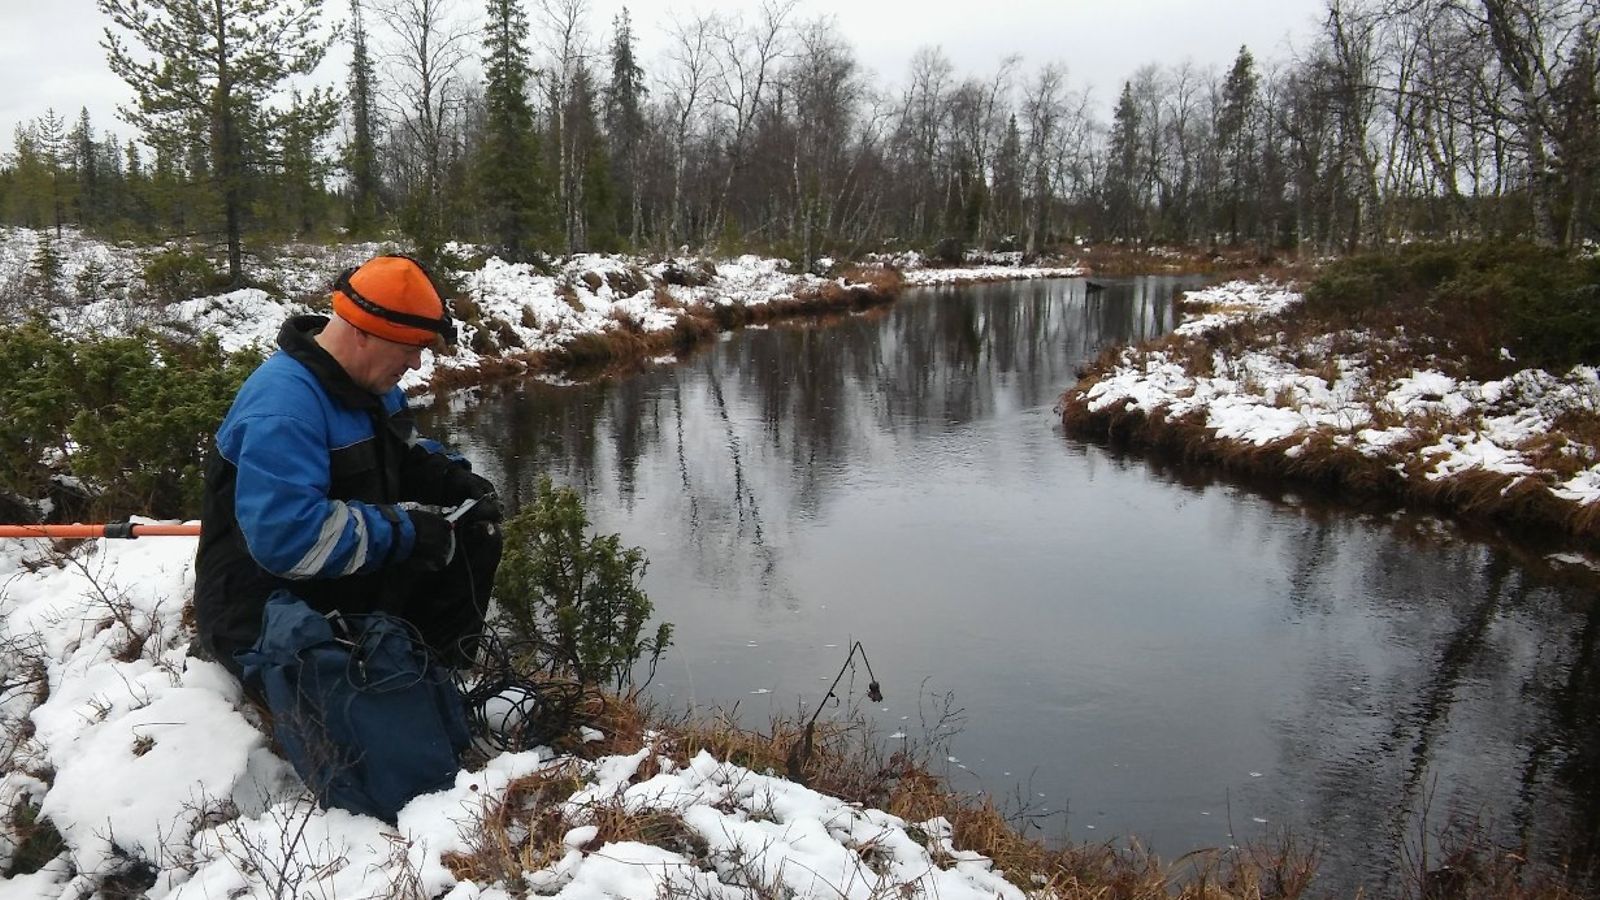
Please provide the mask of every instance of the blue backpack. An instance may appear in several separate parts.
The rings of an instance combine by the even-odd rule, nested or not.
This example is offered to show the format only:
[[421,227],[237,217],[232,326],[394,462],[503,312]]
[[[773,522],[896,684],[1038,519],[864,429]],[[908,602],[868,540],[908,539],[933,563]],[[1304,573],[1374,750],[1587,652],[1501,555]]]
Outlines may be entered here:
[[272,715],[274,735],[287,758],[324,807],[337,807],[394,823],[400,809],[416,796],[451,786],[459,767],[459,758],[470,742],[467,714],[453,678],[414,637],[414,627],[386,613],[341,616],[320,614],[286,591],[278,590],[266,601],[261,636],[251,649],[237,654],[246,683],[265,699]]

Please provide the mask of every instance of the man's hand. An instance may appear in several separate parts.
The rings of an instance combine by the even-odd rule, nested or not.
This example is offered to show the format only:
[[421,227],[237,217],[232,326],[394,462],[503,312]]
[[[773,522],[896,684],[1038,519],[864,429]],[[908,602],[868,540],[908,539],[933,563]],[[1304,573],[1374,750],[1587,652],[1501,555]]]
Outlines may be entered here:
[[476,499],[476,503],[460,517],[457,524],[478,522],[495,524],[502,522],[503,516],[497,497],[493,492]]
[[439,514],[425,509],[413,508],[407,510],[413,526],[415,536],[411,556],[406,560],[412,569],[423,572],[439,571],[446,567],[453,557],[455,549],[455,536],[452,524]]
[[487,479],[465,468],[455,467],[451,471],[446,488],[462,500],[471,499],[478,500],[477,504],[462,517],[462,522],[486,522],[497,523],[501,521],[503,516],[494,484]]

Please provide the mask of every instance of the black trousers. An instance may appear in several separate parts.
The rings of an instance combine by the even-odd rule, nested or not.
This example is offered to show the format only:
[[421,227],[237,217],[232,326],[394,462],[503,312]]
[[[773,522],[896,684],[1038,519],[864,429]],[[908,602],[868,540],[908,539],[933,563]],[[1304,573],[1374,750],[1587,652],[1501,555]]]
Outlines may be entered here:
[[440,571],[416,574],[403,583],[394,582],[398,595],[383,606],[399,614],[418,629],[424,641],[446,666],[457,669],[470,667],[476,655],[503,546],[503,538],[499,525],[487,522],[468,522],[457,528],[455,553],[450,563]]
[[[397,614],[416,627],[426,645],[445,666],[458,669],[470,668],[476,655],[503,546],[503,538],[498,524],[478,522],[462,524],[457,530],[457,548],[451,562],[439,572],[421,573],[407,570],[404,564],[392,570],[323,582],[250,583],[257,619],[270,591],[283,587],[320,612],[340,611],[349,615],[382,611]],[[215,649],[207,648],[199,638],[191,644],[190,655],[220,662],[235,678],[243,678],[235,653],[250,646],[219,637]]]

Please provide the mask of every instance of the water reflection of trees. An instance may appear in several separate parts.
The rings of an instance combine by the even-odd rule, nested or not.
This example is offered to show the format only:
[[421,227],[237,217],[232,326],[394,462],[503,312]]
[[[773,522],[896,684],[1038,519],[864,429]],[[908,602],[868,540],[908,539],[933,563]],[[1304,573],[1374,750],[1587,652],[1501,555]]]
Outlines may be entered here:
[[1414,871],[1423,850],[1438,864],[1440,831],[1470,827],[1504,845],[1530,848],[1546,862],[1592,865],[1597,825],[1595,703],[1595,608],[1590,599],[1535,582],[1502,551],[1479,543],[1432,538],[1425,547],[1348,518],[1308,517],[1299,533],[1272,541],[1287,555],[1288,609],[1318,646],[1306,657],[1304,691],[1287,701],[1280,730],[1284,766],[1309,778],[1312,807],[1305,816],[1314,833],[1331,840],[1329,870],[1396,878]]
[[1086,298],[1081,280],[998,284],[910,295],[892,308],[834,324],[792,323],[735,335],[686,363],[619,380],[563,388],[531,382],[485,392],[459,412],[436,412],[445,426],[469,436],[501,476],[513,504],[521,501],[541,474],[548,474],[628,511],[656,459],[668,459],[687,551],[707,557],[706,571],[722,571],[739,558],[761,579],[770,578],[780,544],[767,538],[774,522],[820,515],[844,468],[870,466],[910,452],[932,436],[1010,412],[1049,406],[1104,343],[1137,341],[1171,328],[1177,278],[1111,280],[1106,290]]
[[[1105,342],[1138,340],[1171,326],[1173,282],[1147,279],[1114,282],[1091,298],[1072,282],[1001,285],[912,295],[889,310],[824,326],[795,324],[737,334],[687,362],[617,381],[565,387],[526,383],[484,392],[434,416],[464,438],[517,504],[542,473],[581,487],[614,531],[639,516],[662,528],[666,551],[704,585],[723,586],[734,603],[791,603],[784,571],[798,531],[865,472],[903,463],[974,428],[1048,427],[1048,416],[1014,420],[1015,414],[1047,407]],[[1432,823],[1494,809],[1493,836],[1591,861],[1600,829],[1600,675],[1597,614],[1592,598],[1538,585],[1499,552],[1474,543],[1428,541],[1426,554],[1376,522],[1307,512],[1291,532],[1262,532],[1258,541],[1283,556],[1284,614],[1297,623],[1305,676],[1276,713],[1282,762],[1306,788],[1307,808],[1285,816],[1334,841],[1329,868],[1355,872],[1393,871],[1426,811]],[[1255,515],[1239,502],[1222,528],[1283,527],[1284,517]],[[1212,480],[1197,476],[1185,485],[1202,494]],[[1096,453],[1116,465],[1149,466]]]

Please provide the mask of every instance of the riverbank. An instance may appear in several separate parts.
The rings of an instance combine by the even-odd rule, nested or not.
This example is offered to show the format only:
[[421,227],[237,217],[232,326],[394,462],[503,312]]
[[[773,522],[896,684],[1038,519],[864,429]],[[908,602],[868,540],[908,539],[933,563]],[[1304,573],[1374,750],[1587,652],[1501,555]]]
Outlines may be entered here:
[[[1551,531],[1588,542],[1600,536],[1600,370],[1586,364],[1556,370],[1518,366],[1513,350],[1494,341],[1491,350],[1473,350],[1440,326],[1419,328],[1411,319],[1370,320],[1365,327],[1334,327],[1307,311],[1301,284],[1235,281],[1184,296],[1189,318],[1170,336],[1148,344],[1107,350],[1060,399],[1062,421],[1070,433],[1127,447],[1150,449],[1226,470],[1311,484],[1355,497],[1389,497],[1504,526]],[[1472,377],[1487,365],[1500,369],[1497,377]]]
[[[1198,555],[1215,561],[1214,568],[1228,573],[1251,564],[1251,557],[1294,557],[1307,565],[1353,578],[1352,568],[1367,570],[1278,516],[1261,520],[1228,516],[1226,527],[1213,515],[1194,515],[1209,506],[1214,514],[1220,507],[1201,497],[1190,503],[1170,490],[1155,495],[1159,503],[1142,502],[1131,481],[1139,479],[1112,479],[1108,470],[1086,480],[1102,489],[1102,503],[1083,494],[1050,494],[1040,490],[1040,466],[1070,455],[1050,432],[1047,407],[1082,356],[1081,352],[1052,357],[1042,353],[1017,352],[1005,336],[1028,336],[1019,348],[1099,345],[1100,341],[1075,342],[1077,316],[1052,316],[1043,321],[1027,311],[1064,304],[1087,322],[1145,305],[1128,301],[1140,296],[1159,295],[1146,313],[1166,323],[1170,292],[1132,293],[1113,283],[1102,296],[1084,300],[1081,284],[951,293],[902,306],[884,321],[904,320],[889,332],[899,341],[892,345],[867,342],[854,357],[814,353],[849,343],[848,334],[869,323],[857,320],[838,334],[775,328],[742,336],[700,363],[673,367],[626,387],[653,382],[658,376],[705,376],[685,384],[685,390],[617,390],[613,383],[526,394],[562,395],[568,411],[513,418],[503,428],[481,418],[471,425],[428,431],[495,444],[495,453],[473,456],[487,471],[502,474],[508,495],[526,482],[528,469],[506,470],[519,456],[538,471],[553,471],[570,483],[586,483],[585,473],[599,473],[594,480],[619,484],[619,495],[627,497],[627,517],[606,522],[607,527],[622,527],[631,541],[660,533],[674,539],[651,546],[652,573],[683,563],[688,567],[715,559],[719,567],[741,565],[738,556],[752,544],[765,558],[756,560],[769,573],[809,576],[819,569],[836,569],[857,584],[813,585],[790,593],[732,578],[726,593],[762,616],[768,596],[783,600],[802,595],[800,604],[776,606],[779,615],[770,617],[772,632],[743,626],[725,627],[741,615],[733,604],[719,602],[715,593],[707,607],[716,609],[718,620],[675,614],[681,640],[690,630],[733,637],[734,651],[762,667],[762,675],[732,679],[732,690],[718,694],[748,715],[775,695],[818,700],[814,664],[799,666],[801,678],[779,676],[778,653],[754,648],[794,637],[819,647],[843,634],[865,639],[889,686],[890,712],[874,705],[872,716],[894,728],[919,734],[915,719],[895,717],[918,712],[898,685],[914,681],[929,659],[958,685],[963,703],[982,696],[978,682],[952,670],[973,660],[995,668],[1004,691],[1018,695],[1036,692],[1038,683],[1071,683],[1071,689],[1037,715],[1010,706],[965,736],[1015,745],[1023,766],[1054,766],[1110,781],[1113,767],[1134,771],[1128,782],[1145,785],[1143,795],[1171,801],[1208,825],[1202,836],[1164,844],[1164,853],[1181,854],[1193,848],[1219,848],[1194,858],[1222,866],[1231,860],[1249,864],[1246,854],[1224,850],[1232,842],[1267,837],[1289,822],[1310,822],[1301,846],[1350,848],[1350,834],[1383,831],[1388,810],[1404,792],[1401,782],[1377,778],[1362,783],[1337,782],[1337,795],[1372,799],[1337,805],[1325,812],[1356,814],[1352,825],[1345,816],[1282,816],[1258,807],[1263,796],[1281,797],[1292,811],[1298,792],[1280,773],[1321,771],[1315,753],[1275,751],[1291,741],[1297,748],[1344,746],[1349,740],[1313,727],[1310,731],[1272,728],[1265,733],[1265,749],[1250,749],[1250,741],[1215,741],[1218,735],[1195,720],[1217,723],[1215,729],[1231,736],[1252,728],[1253,717],[1228,717],[1233,706],[1256,705],[1253,693],[1212,661],[1231,663],[1239,671],[1270,672],[1272,681],[1292,693],[1300,670],[1322,670],[1327,677],[1307,679],[1304,686],[1317,697],[1347,698],[1355,705],[1337,701],[1312,704],[1302,713],[1306,722],[1346,721],[1350,715],[1407,708],[1412,682],[1377,676],[1389,668],[1384,664],[1355,664],[1337,652],[1320,652],[1283,634],[1276,623],[1293,616],[1296,602],[1269,602],[1260,618],[1270,624],[1259,632],[1226,609],[1234,603],[1210,603],[1209,598],[1236,599],[1224,590],[1240,586],[1228,579],[1210,581],[1206,567],[1194,565]],[[815,817],[791,812],[804,803],[824,812],[840,807],[765,778],[787,770],[787,757],[799,730],[787,723],[774,726],[770,735],[727,731],[713,720],[699,730],[711,733],[695,738],[696,723],[652,722],[649,727],[663,735],[656,753],[644,755],[621,798],[629,805],[617,812],[583,792],[601,780],[585,769],[588,764],[628,766],[618,761],[644,749],[645,722],[628,722],[623,714],[596,722],[602,739],[550,754],[552,763],[558,756],[576,771],[511,770],[523,774],[505,775],[503,794],[494,779],[512,760],[474,760],[466,773],[470,784],[496,799],[514,798],[505,815],[450,811],[440,821],[414,816],[427,838],[433,830],[467,831],[477,842],[439,862],[456,881],[447,890],[500,896],[534,890],[568,890],[567,896],[597,895],[596,882],[603,880],[615,894],[652,896],[677,892],[744,896],[779,893],[730,865],[740,859],[785,861],[785,871],[836,871],[821,869],[814,852],[850,863],[852,848],[834,850],[833,812]],[[1119,896],[1114,885],[1124,885],[1124,895],[1161,895],[1169,881],[1188,886],[1194,872],[1141,862],[1146,857],[1114,853],[1102,844],[1075,848],[1080,855],[1055,858],[1050,851],[1016,838],[997,818],[946,813],[955,849],[985,856],[1008,881],[1026,891],[1057,896]],[[304,823],[312,835],[351,834],[359,843],[341,857],[342,847],[322,855],[281,854],[292,874],[280,880],[308,885],[306,892],[341,897],[341,889],[359,896],[420,893],[419,877],[371,847],[403,847],[407,859],[414,858],[410,832],[396,839],[386,829],[350,820],[302,819],[303,807],[286,801],[275,815],[252,812],[237,826],[219,825],[210,847],[241,831],[269,842]],[[108,754],[117,749],[118,731],[132,754],[142,747],[147,758],[163,749],[159,744],[186,713],[181,704],[166,702],[148,719],[118,719],[105,737],[86,731],[122,680],[109,670],[105,682],[89,690],[73,679],[96,672],[96,666],[117,652],[132,653],[121,642],[92,646],[98,622],[115,629],[117,616],[103,612],[94,600],[42,609],[23,622],[44,630],[71,629],[72,639],[50,636],[51,645],[76,652],[87,633],[91,649],[101,656],[73,660],[75,671],[57,681],[44,683],[57,695],[77,698],[84,724],[81,732],[70,732],[52,750],[52,756],[68,758],[75,747],[104,739]],[[1448,669],[1474,671],[1526,646],[1547,646],[1542,635],[1582,633],[1582,627],[1531,630],[1498,624],[1481,639],[1469,624],[1450,625],[1450,616],[1428,606],[1420,612],[1429,621],[1443,620],[1436,644],[1429,633],[1386,626],[1396,617],[1380,602],[1378,623],[1353,629],[1361,647],[1403,645],[1406,670],[1432,668],[1410,664],[1411,659],[1444,659]],[[925,807],[897,806],[924,794],[915,788],[932,784],[881,757],[818,754],[817,765],[802,770],[809,790],[899,817],[910,824],[901,831],[915,843],[930,834],[921,824],[936,814]],[[1415,718],[1379,714],[1370,723],[1378,744],[1407,766],[1447,742],[1448,730],[1435,723],[1479,722],[1481,727],[1461,732],[1461,744],[1498,767],[1503,727],[1491,706],[1456,705],[1444,698],[1460,698],[1457,682],[1445,680],[1428,695],[1439,698],[1415,737],[1410,730]],[[1017,801],[1048,818],[1030,820],[1026,811],[1010,821],[1030,834],[1065,834],[1070,821],[1078,838],[1137,833],[1153,819],[1148,813],[1112,819],[1095,816],[1100,801],[1091,786],[1062,790],[1049,786],[1049,807],[1031,791]],[[831,383],[814,375],[874,368],[874,365],[852,365],[850,359],[880,363],[891,371],[881,373],[904,387],[889,397],[948,397],[942,392],[911,393],[930,375],[969,397],[964,404],[926,403],[932,441],[886,440],[881,435],[916,432],[920,427],[903,416],[862,415],[859,409],[905,410],[909,405],[889,399],[889,406],[877,406],[881,393],[854,385],[871,385],[866,379]],[[967,594],[965,574],[995,561],[996,568],[1033,568],[1015,564],[1020,558],[1062,560],[1042,577],[1048,588],[1021,605],[1023,630],[1041,636],[1038,645],[1030,646],[1016,637],[985,643],[975,639],[980,631],[1004,636],[1004,629],[989,630],[1008,595],[1031,595],[1001,578],[978,577],[979,584],[1003,586],[981,594]],[[788,500],[791,494],[772,489],[757,475],[756,460],[765,453],[774,423],[796,422],[792,445],[807,453],[771,452],[773,468],[787,478],[790,474],[816,473],[832,494],[807,507]],[[1564,657],[1541,655],[1525,680],[1522,668],[1507,674],[1508,690],[1523,692],[1528,707],[1567,706],[1559,686],[1583,685],[1580,669],[1567,681]],[[659,780],[649,761],[664,754],[673,761],[668,776],[688,776],[700,748],[708,749],[714,759],[740,767],[727,773],[731,782],[750,786],[753,798],[771,798],[747,803],[741,795],[723,801],[718,784],[690,772],[698,781]],[[1179,594],[1180,602],[1150,609],[1127,632],[1138,636],[1137,645],[1089,626],[1097,609],[1136,608],[1143,599],[1166,592]],[[707,536],[712,532],[703,523],[729,502],[729,482],[741,484],[748,506],[763,530],[755,536],[730,528],[731,540]],[[895,527],[876,516],[896,495],[907,499],[909,518],[935,519],[936,506],[956,511],[961,521],[948,530],[948,543],[934,529]],[[666,852],[650,858],[679,873],[706,873],[708,879],[669,889],[656,882],[626,880],[639,871],[631,864],[651,852],[634,845],[648,845]],[[861,550],[866,565],[841,564],[824,546],[796,539],[781,524],[808,519],[814,533]],[[1005,502],[968,503],[962,493],[942,490],[952,482],[983,481],[985,491],[998,480],[1016,480],[1024,492],[1005,494]],[[854,457],[863,471],[899,463],[915,476],[898,480],[895,491],[875,490],[838,461]],[[1183,553],[1185,536],[1231,531],[1242,536],[1245,558],[1212,547],[1205,554]],[[672,811],[644,804],[650,795],[641,785],[682,787],[681,797],[706,797],[722,819],[700,810],[691,801]],[[791,881],[779,885],[786,893],[837,896],[861,884],[858,894],[894,891],[894,883],[870,881],[864,873],[844,890],[813,884],[794,888]],[[183,686],[199,686],[192,681],[204,672],[168,649],[165,642],[149,640],[137,651],[147,659],[158,649],[156,669],[182,664]],[[899,838],[892,831],[882,841],[861,842],[853,854],[875,874],[901,859],[870,848],[896,848]],[[1172,727],[1121,733],[1113,719],[1137,715],[1141,695],[1167,701],[1145,712]],[[918,452],[954,430],[976,432],[982,440],[968,452]],[[1183,650],[1172,642],[1164,646],[1149,641],[1165,622],[1175,624],[1179,643],[1198,650],[1199,666],[1173,665]],[[673,650],[675,663],[693,664],[702,676],[718,654],[713,643]],[[1398,867],[1402,873],[1423,870],[1403,861],[1400,853],[1376,844],[1364,852],[1386,875]],[[1032,410],[996,432],[970,411],[981,407]],[[1270,894],[1273,875],[1300,871],[1275,864],[1277,851],[1269,851],[1248,872]],[[572,465],[558,461],[564,454],[529,453],[533,441],[571,442],[582,461]],[[945,372],[939,357],[964,363],[972,345],[994,348],[992,364],[954,366]],[[1012,392],[1000,395],[999,402],[975,396],[965,387],[991,380],[1004,383]],[[658,466],[625,447],[652,440],[668,440]],[[962,784],[974,784],[964,764],[939,754],[934,764]],[[562,883],[562,872],[529,886],[525,873],[543,872],[572,858],[573,881]],[[575,828],[593,826],[600,846],[568,847],[566,838]],[[1060,733],[1040,740],[1028,719],[1062,721],[1072,740]],[[1214,752],[1238,777],[1225,780],[1196,764]],[[1014,445],[994,440],[1000,432],[1025,433],[1038,452],[1018,452]],[[134,875],[148,872],[129,862],[129,877],[108,894],[132,895],[142,890]],[[566,818],[567,799],[597,812],[596,820],[583,824]],[[1481,601],[1468,579],[1446,589],[1475,608]],[[1019,533],[997,527],[1005,518],[1024,522],[1025,530],[1038,532],[1043,537],[1028,545]],[[1336,609],[1365,604],[1359,595],[1324,596],[1320,602]],[[1306,631],[1321,637],[1339,631],[1325,616],[1308,621]],[[1399,690],[1346,695],[1342,687],[1351,681]],[[1207,642],[1206,627],[1246,637],[1228,645]],[[1123,547],[1157,548],[1118,570]],[[183,794],[186,782],[163,783],[156,769],[140,769],[138,773],[155,773],[147,783]],[[470,391],[447,407],[472,406],[497,391]],[[699,395],[709,418],[666,397]],[[1559,749],[1534,754],[1542,772],[1558,766]],[[213,856],[207,877],[229,878],[228,859]],[[741,358],[744,375],[716,369],[717,357]],[[102,551],[157,551],[154,540],[104,548]],[[756,833],[762,839],[728,850],[728,834]],[[1143,747],[1166,746],[1176,751],[1167,758],[1138,758]],[[951,582],[953,603],[943,604],[930,582]],[[350,867],[372,866],[374,879],[391,878],[381,883],[362,882]],[[92,599],[95,588],[81,582],[55,584]],[[1450,558],[1447,568],[1477,570],[1472,556]],[[1363,756],[1362,770],[1381,773],[1388,761]],[[881,617],[877,626],[859,612],[891,611],[902,602],[902,612]],[[853,406],[838,402],[849,394],[872,398],[873,406]],[[445,798],[458,806],[477,795],[468,787]],[[1380,557],[1367,542],[1346,548],[1365,557]],[[1284,596],[1276,577],[1261,579],[1274,598]],[[766,554],[767,547],[796,548],[786,560]],[[193,589],[186,581],[173,584],[167,594],[176,598]],[[665,495],[667,515],[653,514],[647,507]],[[895,544],[916,545],[919,555],[895,555]],[[1544,732],[1564,745],[1570,732],[1548,727]],[[959,752],[977,770],[986,753]],[[1295,721],[1302,714],[1289,707],[1266,713],[1275,720],[1280,712]],[[1275,647],[1287,666],[1275,669],[1266,656]],[[1507,780],[1497,771],[1480,785],[1486,790]],[[928,853],[933,865],[947,867],[942,848]],[[1512,892],[1479,887],[1480,896],[1517,896]],[[98,827],[122,844],[121,825]],[[48,845],[48,829],[32,830],[36,845]],[[1166,578],[1142,578],[1170,563],[1172,574]],[[47,720],[72,720],[72,710],[57,709]],[[140,691],[161,687],[155,676],[139,681]],[[1009,796],[1003,784],[992,778],[988,783],[997,796]],[[1047,485],[1076,484],[1077,478],[1045,478]],[[1417,769],[1417,782],[1431,784],[1432,770]],[[1204,693],[1184,693],[1182,683],[1205,685]],[[709,839],[696,829],[701,823],[719,827]],[[259,895],[270,892],[255,881],[242,890]],[[912,883],[904,893],[927,895],[931,889]],[[94,571],[106,571],[100,556],[85,560]],[[1050,517],[1050,510],[1066,511],[1076,524]],[[855,727],[846,719],[829,721],[829,729]],[[1422,877],[1397,874],[1389,884],[1411,882]],[[14,606],[0,609],[9,622],[21,614]],[[972,337],[973,312],[987,320]],[[93,807],[85,820],[112,819]],[[1523,726],[1552,720],[1520,715]],[[134,764],[126,763],[110,772],[123,778]],[[899,734],[887,735],[890,750],[901,747]],[[1482,854],[1491,864],[1508,858],[1496,852]],[[1157,334],[1163,325],[1121,333]],[[1258,520],[1271,528],[1260,532],[1243,523]],[[929,803],[955,799],[948,792],[931,796]],[[1086,552],[1074,559],[1062,551],[1075,546]],[[687,593],[710,594],[699,581]],[[1110,714],[1096,718],[1084,701]],[[1033,378],[1030,387],[1016,384],[1025,372]],[[691,384],[720,384],[716,390],[691,388]],[[1108,657],[1127,659],[1125,668],[1112,665]],[[981,607],[981,626],[967,613]],[[133,572],[136,585],[155,579]],[[607,403],[592,403],[594,395],[610,394]],[[1107,682],[1116,682],[1120,694],[1102,689]],[[1038,323],[1044,327],[1008,327],[1011,323]],[[1535,865],[1553,865],[1541,851]],[[1209,878],[1215,897],[1221,874]],[[964,614],[952,617],[940,615],[941,607]],[[181,646],[187,635],[177,632],[172,645]],[[1177,706],[1200,711],[1187,719]],[[1009,303],[1002,295],[1013,293],[1026,297]],[[1439,796],[1449,797],[1447,772]],[[850,813],[839,812],[840,820],[853,827]],[[1490,616],[1478,613],[1467,618],[1480,623]],[[1378,564],[1370,567],[1386,575],[1394,571]],[[1016,759],[1003,767],[1022,773]],[[316,870],[316,863],[333,860],[327,870]],[[217,811],[217,819],[226,823],[229,810]],[[157,861],[163,871],[176,868],[165,860]],[[278,856],[258,854],[257,859],[275,862]],[[252,846],[247,840],[229,844],[233,848]],[[863,432],[840,424],[863,423]],[[191,548],[174,560],[184,565]],[[935,558],[948,559],[949,567],[933,564]],[[876,445],[878,452],[864,453],[859,448]],[[794,346],[803,343],[808,351],[803,357]],[[940,893],[961,889],[939,884]],[[810,436],[827,435],[827,446]],[[1131,473],[1143,467],[1118,464]],[[4,580],[11,581],[14,569],[5,569]],[[1542,791],[1527,794],[1544,803]],[[1074,739],[1092,733],[1089,744]],[[667,482],[648,477],[653,469]],[[973,535],[984,535],[986,542],[974,543]],[[1106,857],[1104,872],[1094,861]],[[19,817],[34,818],[25,806]],[[838,869],[848,877],[859,869]],[[22,727],[41,718],[31,714]],[[638,395],[630,406],[623,395]],[[1091,447],[1088,455],[1106,458]],[[1241,888],[1234,895],[1253,896]],[[1520,848],[1524,856],[1532,856],[1527,847]]]
[[[459,345],[433,354],[400,382],[411,393],[452,389],[510,375],[556,375],[671,362],[723,331],[782,319],[859,311],[892,302],[905,287],[1076,276],[1086,271],[1077,265],[1023,266],[1020,259],[977,259],[965,267],[939,267],[915,253],[877,257],[856,266],[820,260],[816,272],[792,273],[789,261],[750,255],[723,259],[679,258],[656,260],[620,255],[584,254],[529,263],[509,263],[459,243],[447,249],[458,264],[439,274],[458,288],[453,310],[461,323]],[[18,228],[0,228],[0,321],[41,315],[66,336],[117,336],[143,328],[183,338],[214,334],[228,352],[250,347],[270,351],[280,323],[293,314],[327,311],[326,287],[338,271],[399,247],[386,243],[286,244],[263,254],[249,269],[258,286],[229,291],[205,290],[206,275],[183,268],[197,263],[179,247],[147,248],[98,240],[68,228],[61,235]],[[47,236],[57,260],[47,290],[38,275],[40,248]],[[184,274],[154,282],[152,264],[160,253],[176,254],[161,275]]]
[[[55,549],[36,541],[0,543],[0,734],[4,737],[0,788],[0,898],[106,896],[165,898],[325,896],[640,898],[668,896],[838,898],[1122,898],[1166,896],[1214,900],[1317,896],[1314,849],[1286,837],[1274,846],[1205,849],[1168,866],[1136,848],[1104,843],[1054,849],[1024,836],[1029,819],[1005,817],[989,798],[960,796],[930,773],[925,750],[903,740],[886,756],[861,718],[829,711],[812,737],[794,722],[776,722],[765,733],[738,728],[721,716],[655,718],[635,705],[614,702],[576,733],[524,753],[479,754],[447,790],[417,798],[401,812],[396,827],[341,811],[318,811],[220,665],[187,656],[194,538],[92,542]],[[1470,849],[1453,859],[1463,871],[1461,896],[1564,900],[1577,894],[1547,882],[1523,885],[1516,864]]]

